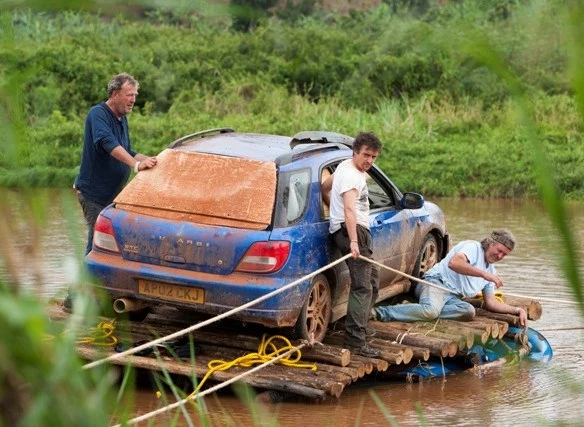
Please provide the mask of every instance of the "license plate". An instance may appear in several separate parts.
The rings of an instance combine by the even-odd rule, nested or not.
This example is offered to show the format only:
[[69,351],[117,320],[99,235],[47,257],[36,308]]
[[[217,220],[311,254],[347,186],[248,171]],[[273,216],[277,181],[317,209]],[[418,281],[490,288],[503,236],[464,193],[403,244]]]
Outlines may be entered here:
[[163,283],[144,280],[139,280],[139,293],[145,295],[160,299],[174,301],[190,303],[197,303],[202,304],[205,300],[205,291],[202,289]]

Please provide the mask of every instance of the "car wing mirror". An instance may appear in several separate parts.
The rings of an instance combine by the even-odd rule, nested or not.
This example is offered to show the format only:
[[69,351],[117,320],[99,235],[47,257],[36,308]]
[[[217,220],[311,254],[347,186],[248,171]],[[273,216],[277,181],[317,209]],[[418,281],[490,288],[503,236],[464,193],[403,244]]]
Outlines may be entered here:
[[400,206],[405,209],[418,209],[422,208],[424,204],[424,200],[423,196],[417,193],[409,192],[405,192],[400,202]]

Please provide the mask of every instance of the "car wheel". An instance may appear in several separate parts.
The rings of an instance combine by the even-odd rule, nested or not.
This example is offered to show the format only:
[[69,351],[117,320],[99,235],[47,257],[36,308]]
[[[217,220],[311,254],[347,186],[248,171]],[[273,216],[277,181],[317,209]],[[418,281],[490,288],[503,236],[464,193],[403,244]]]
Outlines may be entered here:
[[413,276],[417,277],[421,277],[431,268],[438,262],[439,253],[438,249],[438,245],[436,237],[432,234],[428,234],[425,238],[423,243],[414,268],[413,272]]
[[303,306],[297,321],[294,332],[296,337],[309,340],[312,339],[319,342],[324,338],[327,330],[331,315],[331,298],[330,287],[328,281],[324,275],[320,274],[312,278],[311,286],[308,297]]

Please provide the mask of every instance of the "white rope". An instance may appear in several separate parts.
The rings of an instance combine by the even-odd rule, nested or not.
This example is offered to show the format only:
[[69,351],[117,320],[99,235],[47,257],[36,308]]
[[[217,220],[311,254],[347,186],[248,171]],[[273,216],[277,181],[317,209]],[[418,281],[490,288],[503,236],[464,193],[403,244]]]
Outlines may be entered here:
[[140,351],[166,341],[174,339],[220,320],[254,305],[291,288],[306,280],[311,278],[337,264],[341,263],[352,255],[348,254],[317,270],[281,288],[275,290],[254,300],[214,317],[171,334],[132,348],[123,352],[117,353],[102,359],[91,362],[83,366],[83,369],[89,369],[100,365]]
[[392,268],[364,256],[360,254],[359,258],[367,261],[373,264],[390,271],[394,272],[403,276],[410,279],[418,282],[453,294],[459,296],[463,296],[457,292],[441,286],[424,280],[420,278],[412,276],[408,274]]
[[[132,419],[125,424],[136,424],[170,410],[183,405],[191,400],[195,400],[203,396],[214,392],[241,379],[246,376],[266,367],[299,350],[306,346],[306,342],[301,344],[274,358],[245,372],[234,377],[204,391],[191,396],[148,413]],[[122,424],[118,424],[113,427],[120,427]]]
[[[392,268],[368,258],[361,255],[360,254],[360,258],[378,266],[387,270],[394,272],[412,280],[416,281],[420,283],[440,289],[458,296],[463,296],[456,292],[446,288],[424,280],[420,278],[412,276],[398,270]],[[517,294],[506,292],[504,292],[504,295],[522,298],[533,299],[533,300],[553,302],[566,304],[573,305],[579,305],[579,303],[575,301],[571,301],[551,298],[541,297],[535,297]]]
[[553,302],[566,304],[573,305],[579,305],[579,303],[575,301],[571,301],[558,299],[542,297],[535,297],[527,296],[505,292],[503,296],[511,296],[515,297],[526,298],[541,301]]

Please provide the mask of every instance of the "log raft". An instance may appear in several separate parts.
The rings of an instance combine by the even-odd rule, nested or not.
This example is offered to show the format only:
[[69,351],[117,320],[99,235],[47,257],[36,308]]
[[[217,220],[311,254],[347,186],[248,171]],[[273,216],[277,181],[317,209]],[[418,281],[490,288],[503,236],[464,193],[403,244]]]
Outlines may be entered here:
[[[376,330],[375,336],[368,339],[368,346],[381,350],[379,358],[369,358],[353,354],[343,346],[344,330],[342,323],[333,325],[324,341],[301,349],[302,358],[298,363],[315,365],[316,370],[275,364],[246,376],[239,381],[255,388],[290,395],[298,395],[313,400],[321,400],[340,396],[346,387],[372,374],[383,373],[382,378],[386,378],[408,366],[413,366],[426,361],[431,357],[447,358],[464,356],[473,343],[485,343],[489,339],[510,338],[522,343],[523,335],[509,333],[508,328],[519,324],[519,318],[513,315],[495,314],[477,307],[477,316],[471,321],[435,320],[431,322],[417,322],[411,323],[370,321],[368,325]],[[262,334],[277,335],[282,332],[235,323],[214,325],[190,333],[188,339],[196,345],[194,364],[189,356],[183,359],[172,356],[171,351],[158,357],[130,355],[110,362],[117,365],[129,365],[151,371],[166,371],[173,374],[202,378],[207,374],[209,361],[220,359],[228,361],[249,353],[257,352],[262,340]],[[179,331],[202,320],[169,308],[159,307],[141,323],[118,320],[115,335],[131,344],[141,340],[150,340]],[[105,350],[101,347],[93,347],[89,344],[79,344],[78,350],[81,357],[87,360],[98,360],[116,352],[112,349]],[[224,371],[216,371],[209,378],[210,383],[224,382],[252,368],[236,366]],[[529,308],[533,317],[541,316],[541,306],[533,302],[515,301],[516,305]],[[51,307],[50,314],[53,319],[64,320],[69,316],[58,307]],[[291,340],[292,346],[306,342]]]

